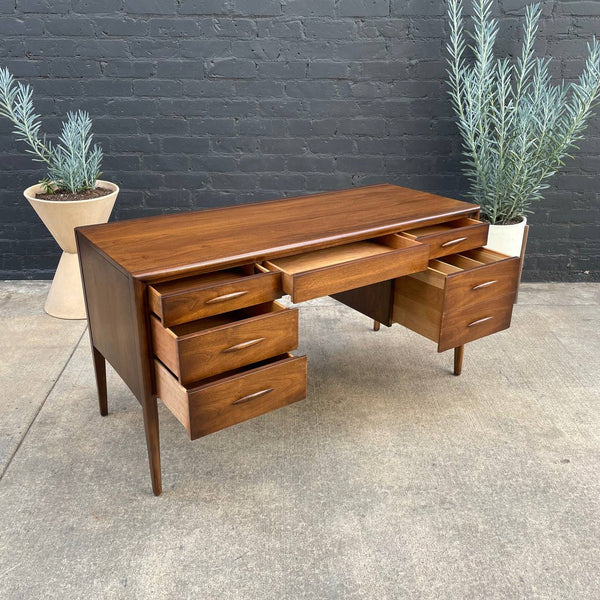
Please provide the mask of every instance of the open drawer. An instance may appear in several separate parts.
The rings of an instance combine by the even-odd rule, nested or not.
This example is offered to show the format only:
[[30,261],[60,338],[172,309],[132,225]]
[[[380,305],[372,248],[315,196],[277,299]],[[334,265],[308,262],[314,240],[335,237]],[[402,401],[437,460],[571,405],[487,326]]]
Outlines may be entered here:
[[518,282],[519,258],[506,256],[490,250],[481,248],[430,261],[425,271],[397,279],[395,283],[393,320],[437,342],[439,351],[444,351],[509,327]]
[[281,273],[283,290],[291,295],[293,302],[299,302],[336,293],[423,270],[427,267],[428,247],[400,235],[389,235],[375,239],[361,241],[296,255],[264,261],[263,266],[270,271]]
[[470,218],[459,219],[434,225],[422,227],[403,232],[401,235],[428,245],[429,249],[429,258],[434,258],[484,246],[487,242],[489,224]]
[[287,352],[296,348],[298,341],[298,310],[286,308],[276,302],[270,302],[207,318],[166,328],[153,316],[151,320],[152,337],[154,353],[184,385],[195,381]]
[[192,440],[252,418],[300,400],[306,396],[306,357],[296,357],[285,354],[246,368],[229,372],[219,377],[204,380],[187,387],[181,385],[159,361],[155,361],[155,370],[158,396],[184,426]]
[[167,327],[273,300],[281,296],[280,275],[275,273],[254,273],[244,268],[237,268],[170,281],[149,286],[148,296],[150,309],[160,320]]

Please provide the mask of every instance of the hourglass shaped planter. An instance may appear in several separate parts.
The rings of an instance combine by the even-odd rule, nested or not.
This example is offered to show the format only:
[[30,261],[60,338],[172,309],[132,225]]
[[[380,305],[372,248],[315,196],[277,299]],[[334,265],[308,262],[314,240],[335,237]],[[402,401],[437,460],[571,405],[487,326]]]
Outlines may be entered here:
[[38,184],[27,188],[23,193],[63,251],[44,308],[49,315],[64,319],[86,319],[86,313],[74,229],[75,227],[107,222],[109,218],[119,190],[118,186],[110,182],[98,180],[96,185],[113,191],[101,197],[86,200],[66,201],[57,201],[38,199],[34,195],[43,192],[42,186]]

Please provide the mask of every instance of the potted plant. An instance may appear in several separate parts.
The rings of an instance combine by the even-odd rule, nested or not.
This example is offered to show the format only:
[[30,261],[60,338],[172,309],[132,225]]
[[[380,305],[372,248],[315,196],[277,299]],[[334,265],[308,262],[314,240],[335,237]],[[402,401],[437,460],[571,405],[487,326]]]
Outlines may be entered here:
[[[599,98],[600,84],[600,45],[595,38],[588,46],[587,61],[578,82],[553,84],[548,71],[549,59],[535,58],[534,49],[541,9],[539,3],[526,7],[522,50],[515,64],[506,58],[494,58],[494,46],[498,33],[498,20],[491,18],[492,0],[473,0],[473,15],[474,31],[467,43],[462,18],[462,0],[448,0],[450,31],[448,69],[451,103],[458,120],[458,126],[463,142],[465,172],[470,184],[469,195],[481,208],[482,216],[491,224],[487,246],[509,255],[521,255],[526,218],[533,204],[542,199],[542,191],[549,187],[548,180],[560,168],[580,140]],[[470,64],[465,56],[468,48],[474,55]]]
[[32,99],[32,88],[28,85],[17,83],[7,69],[0,67],[0,114],[12,121],[17,139],[26,143],[28,147],[27,152],[33,155],[33,160],[45,163],[47,170],[47,178],[23,191],[25,196],[63,251],[45,306],[45,311],[52,316],[67,319],[84,319],[86,315],[74,230],[78,226],[106,222],[113,208],[119,189],[116,184],[99,179],[103,154],[99,145],[92,145],[91,120],[88,114],[81,111],[68,113],[57,142],[53,143],[40,133],[41,123],[39,115],[35,114]]

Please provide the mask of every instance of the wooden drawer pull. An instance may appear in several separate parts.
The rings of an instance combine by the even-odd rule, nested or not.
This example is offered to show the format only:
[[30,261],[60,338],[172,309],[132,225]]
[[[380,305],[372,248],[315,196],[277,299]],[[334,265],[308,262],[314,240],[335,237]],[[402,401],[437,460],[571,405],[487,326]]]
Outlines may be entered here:
[[468,324],[467,327],[471,327],[487,321],[494,318],[493,316],[487,316],[489,317],[482,318],[474,321]]
[[211,304],[218,303],[233,299],[245,295],[249,291],[245,290],[243,291],[239,291],[226,294],[210,299],[205,301],[205,304]]
[[441,243],[441,247],[447,247],[461,242],[466,240],[468,238],[466,237],[461,237],[456,239],[448,241],[442,244]]
[[263,337],[262,338],[258,338],[237,344],[228,348],[224,349],[223,352],[234,352],[240,350],[242,350],[255,345],[267,339]]
[[268,388],[257,392],[247,395],[236,400],[232,404],[234,405],[241,404],[261,397],[273,391],[273,388]]
[[472,290],[477,290],[483,288],[485,288],[493,284],[497,283],[497,280],[493,280],[485,282],[479,284],[472,287]]

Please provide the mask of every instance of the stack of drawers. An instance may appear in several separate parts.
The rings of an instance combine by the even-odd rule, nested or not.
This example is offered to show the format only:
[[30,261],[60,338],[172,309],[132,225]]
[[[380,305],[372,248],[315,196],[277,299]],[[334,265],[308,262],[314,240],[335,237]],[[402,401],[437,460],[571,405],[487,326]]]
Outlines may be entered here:
[[298,309],[287,309],[273,300],[281,296],[279,273],[255,273],[242,269],[233,269],[154,285],[149,288],[149,300],[152,338],[155,366],[157,394],[187,429],[192,440],[302,399],[306,393],[306,357],[293,357],[289,352],[298,346]]
[[444,351],[502,330],[509,327],[518,285],[520,265],[519,257],[510,257],[482,247],[487,241],[487,225],[471,219],[461,219],[454,222],[402,233],[412,239],[428,243],[430,247],[430,260],[426,270],[396,279],[392,320],[438,343],[438,351]]
[[298,311],[274,302],[286,292],[297,302],[388,281],[395,281],[391,322],[398,322],[437,342],[440,352],[509,327],[518,278],[519,261],[482,248],[487,240],[487,224],[467,217],[402,232],[267,260],[237,268],[155,284],[149,287],[150,326],[155,364],[157,394],[187,429],[192,440],[302,399],[306,393],[306,358],[288,354],[298,345]]

